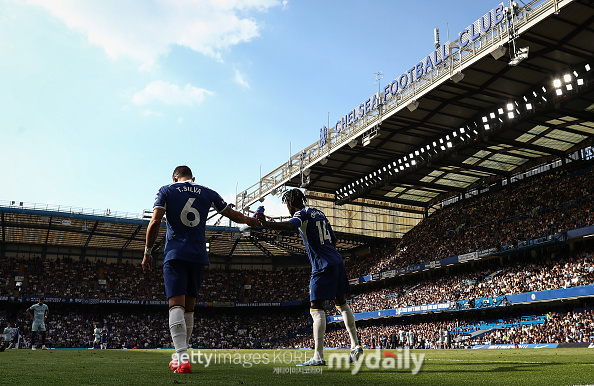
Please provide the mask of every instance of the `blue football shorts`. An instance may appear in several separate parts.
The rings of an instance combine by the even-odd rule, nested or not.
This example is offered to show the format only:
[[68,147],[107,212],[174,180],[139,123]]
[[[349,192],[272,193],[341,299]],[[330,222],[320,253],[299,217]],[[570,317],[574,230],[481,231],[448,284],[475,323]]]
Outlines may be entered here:
[[165,292],[168,299],[175,296],[184,295],[196,298],[197,297],[203,281],[205,272],[205,265],[184,260],[176,259],[171,259],[164,263],[163,268],[165,288]]
[[328,266],[321,271],[313,273],[310,280],[310,301],[319,300],[334,300],[350,293],[350,286],[344,264],[337,264],[339,265]]

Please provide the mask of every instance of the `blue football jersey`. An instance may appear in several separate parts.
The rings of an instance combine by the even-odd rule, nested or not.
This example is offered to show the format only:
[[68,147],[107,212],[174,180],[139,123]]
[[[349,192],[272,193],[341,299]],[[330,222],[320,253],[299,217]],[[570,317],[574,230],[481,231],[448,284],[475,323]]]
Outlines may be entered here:
[[218,193],[208,188],[188,180],[164,186],[159,189],[153,208],[161,208],[165,209],[167,224],[166,244],[164,251],[164,262],[173,259],[180,259],[207,265],[209,261],[206,246],[205,227],[209,209],[213,206],[219,213],[226,209],[228,205]]
[[312,267],[312,273],[324,270],[325,267],[344,263],[342,257],[332,244],[333,232],[329,222],[323,212],[313,207],[308,206],[296,212],[290,220],[299,230],[306,248]]

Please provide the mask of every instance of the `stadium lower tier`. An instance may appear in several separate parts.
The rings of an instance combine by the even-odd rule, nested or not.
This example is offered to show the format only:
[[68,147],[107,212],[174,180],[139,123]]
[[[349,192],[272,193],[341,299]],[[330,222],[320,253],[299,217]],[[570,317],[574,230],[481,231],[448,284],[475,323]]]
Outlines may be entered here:
[[[457,315],[447,313],[418,315],[357,321],[359,339],[363,346],[391,348],[401,347],[418,348],[461,348],[484,344],[509,344],[516,345],[579,342],[594,342],[594,298],[581,299],[525,305],[493,310],[479,310]],[[93,348],[95,323],[100,328],[106,325],[109,333],[107,347],[117,349],[152,348],[171,348],[171,339],[169,333],[167,310],[153,307],[93,306],[79,306],[52,304],[46,324],[47,332],[47,345],[52,348]],[[313,347],[309,309],[300,307],[267,308],[259,307],[255,309],[197,309],[193,334],[190,343],[191,348],[223,349],[228,348],[309,348]],[[19,348],[31,348],[31,322],[25,313],[26,306],[9,304],[0,313],[0,331],[4,331],[8,322],[19,327]],[[342,322],[328,323],[325,338],[325,347],[349,347],[350,340]]]
[[[588,343],[594,343],[594,310],[590,308],[565,309],[561,308],[538,315],[518,316],[504,319],[484,320],[476,320],[471,316],[460,318],[451,318],[438,321],[420,322],[413,319],[386,324],[384,320],[376,320],[363,325],[358,322],[359,341],[366,347],[431,349],[444,348],[471,348],[481,345],[508,345],[517,346],[533,344]],[[325,342],[326,347],[346,348],[350,347],[350,341],[342,323],[334,323],[326,329]],[[305,333],[281,343],[284,347],[297,348],[309,348],[314,346],[311,334]]]
[[[95,323],[100,328],[107,326],[109,333],[108,348],[170,348],[172,343],[169,331],[167,307],[82,305],[50,304],[49,313],[46,323],[48,346],[55,348],[88,348],[93,346]],[[265,348],[276,347],[278,342],[290,338],[309,327],[309,315],[302,308],[280,309],[257,308],[257,311],[236,309],[231,310],[202,308],[195,311],[194,333],[190,342],[190,347],[219,349],[228,348]],[[31,347],[31,322],[25,313],[27,306],[6,303],[7,311],[0,311],[0,332],[4,330],[8,322],[19,327],[21,338],[21,347]]]

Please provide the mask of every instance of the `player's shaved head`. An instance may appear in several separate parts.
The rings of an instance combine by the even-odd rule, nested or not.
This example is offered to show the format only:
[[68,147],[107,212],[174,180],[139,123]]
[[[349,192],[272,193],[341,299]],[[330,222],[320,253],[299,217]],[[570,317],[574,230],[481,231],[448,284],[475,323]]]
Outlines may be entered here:
[[191,178],[193,177],[191,169],[187,166],[183,165],[179,166],[174,169],[172,177],[175,178],[183,178],[183,177],[187,178]]

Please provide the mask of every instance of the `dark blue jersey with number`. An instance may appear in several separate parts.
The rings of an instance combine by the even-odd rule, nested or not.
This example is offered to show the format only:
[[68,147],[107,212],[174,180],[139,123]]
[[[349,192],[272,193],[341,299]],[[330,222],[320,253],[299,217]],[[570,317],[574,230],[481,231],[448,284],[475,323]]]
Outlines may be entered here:
[[164,186],[160,188],[155,199],[154,208],[161,208],[165,209],[167,225],[166,243],[164,253],[164,262],[173,259],[179,259],[207,265],[209,261],[206,246],[205,227],[209,209],[213,207],[219,212],[223,211],[228,205],[217,192],[188,180]]
[[101,343],[107,343],[109,334],[107,329],[106,331],[105,329],[103,330],[101,330],[100,339],[101,339]]
[[312,266],[312,274],[323,270],[329,266],[343,264],[342,257],[332,244],[332,240],[334,233],[324,213],[318,209],[308,206],[296,212],[293,217],[289,221],[293,223],[300,233],[304,242],[310,262]]

